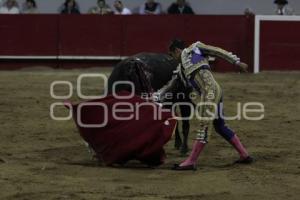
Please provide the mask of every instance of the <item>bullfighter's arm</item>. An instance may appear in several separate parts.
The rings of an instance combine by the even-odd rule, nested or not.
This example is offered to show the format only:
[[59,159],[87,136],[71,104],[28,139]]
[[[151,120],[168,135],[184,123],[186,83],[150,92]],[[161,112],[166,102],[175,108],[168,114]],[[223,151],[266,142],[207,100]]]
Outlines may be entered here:
[[179,77],[178,78],[178,74],[174,74],[171,80],[164,86],[163,87],[153,94],[153,97],[154,101],[158,102],[162,102],[161,103],[165,101],[167,96],[167,93],[171,92],[174,87],[175,87],[176,83],[177,82]]
[[247,71],[248,65],[240,61],[240,58],[235,55],[231,52],[229,52],[221,48],[208,45],[205,44],[200,42],[197,42],[189,48],[192,48],[197,47],[202,50],[204,54],[221,58],[239,67],[241,71]]

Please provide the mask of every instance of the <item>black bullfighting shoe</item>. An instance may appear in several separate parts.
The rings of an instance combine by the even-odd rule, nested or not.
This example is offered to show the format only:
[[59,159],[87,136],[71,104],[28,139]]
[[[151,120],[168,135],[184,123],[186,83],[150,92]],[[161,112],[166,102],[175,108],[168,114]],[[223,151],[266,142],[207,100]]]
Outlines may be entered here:
[[235,164],[250,164],[254,162],[254,159],[250,156],[247,157],[243,159],[240,159],[236,161],[235,160]]
[[181,166],[178,164],[174,164],[174,167],[173,165],[172,170],[181,171],[186,171],[191,170],[196,171],[197,169],[196,165],[195,164],[186,166]]

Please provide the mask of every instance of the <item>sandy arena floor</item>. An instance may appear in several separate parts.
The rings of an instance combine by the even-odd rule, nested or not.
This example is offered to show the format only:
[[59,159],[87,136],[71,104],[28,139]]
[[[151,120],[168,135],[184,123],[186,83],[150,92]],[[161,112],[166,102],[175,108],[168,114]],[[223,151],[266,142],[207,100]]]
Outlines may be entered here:
[[[229,121],[230,125],[238,134],[256,160],[254,164],[246,166],[231,165],[237,156],[233,148],[217,135],[213,134],[211,141],[199,160],[199,169],[195,172],[177,172],[169,170],[173,163],[183,159],[173,147],[173,140],[165,147],[168,154],[167,163],[157,169],[148,169],[133,162],[125,168],[109,168],[97,165],[97,161],[92,161],[78,133],[73,121],[59,122],[51,120],[49,113],[50,104],[57,101],[50,97],[49,89],[52,81],[57,80],[69,80],[75,84],[78,74],[92,72],[102,72],[109,73],[111,69],[69,70],[32,69],[16,71],[0,71],[0,193],[0,199],[19,200],[53,200],[70,199],[74,200],[93,199],[98,200],[102,199],[111,200],[124,199],[145,200],[182,200],[186,199],[225,200],[263,200],[268,199],[277,200],[300,199],[300,73],[292,72],[288,73],[270,72],[256,75],[250,74],[216,74],[216,78],[222,85],[225,95],[225,110],[227,115],[234,115],[236,102],[258,101],[265,105],[265,118],[260,121]],[[102,86],[99,80],[94,79],[87,82],[84,88],[86,94],[97,94]],[[66,95],[65,88],[58,88],[58,93]],[[73,101],[79,101],[74,87]],[[66,114],[65,109],[61,108],[56,114]],[[192,130],[197,128],[196,121],[192,121]],[[190,139],[195,135],[192,131]]]

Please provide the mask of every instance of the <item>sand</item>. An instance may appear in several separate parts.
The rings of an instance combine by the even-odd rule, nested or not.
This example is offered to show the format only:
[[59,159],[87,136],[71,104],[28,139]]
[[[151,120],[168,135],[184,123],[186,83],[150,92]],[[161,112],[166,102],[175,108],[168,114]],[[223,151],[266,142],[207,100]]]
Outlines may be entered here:
[[[50,95],[50,84],[56,80],[68,80],[74,84],[74,94],[71,100],[75,102],[79,101],[76,92],[76,79],[81,73],[98,72],[109,73],[111,69],[107,68],[102,69],[68,70],[34,69],[14,71],[0,71],[0,194],[0,199],[17,200],[50,200],[70,199],[74,200],[93,199],[105,199],[109,200],[126,199],[141,200],[180,199],[230,200],[239,199],[248,200],[253,199],[257,200],[266,199],[279,200],[300,199],[300,72],[264,72],[256,75],[250,74],[216,74],[216,78],[224,89],[225,110],[227,115],[234,115],[237,102],[245,103],[249,101],[263,102],[265,109],[265,119],[258,121],[252,121],[242,120],[229,122],[230,127],[234,129],[257,162],[250,165],[232,165],[238,156],[232,147],[217,134],[213,133],[209,144],[199,160],[199,166],[197,171],[181,172],[171,171],[170,167],[175,163],[184,159],[174,147],[173,138],[166,146],[168,157],[166,163],[157,169],[149,169],[135,162],[131,162],[123,168],[110,168],[100,165],[92,159],[78,133],[73,121],[55,121],[50,118],[49,112],[51,103],[62,101],[53,99]],[[96,94],[103,89],[103,84],[96,79],[85,81],[84,94]],[[197,128],[197,121],[193,120],[190,136],[190,147]],[[62,116],[67,114],[65,108],[61,107],[55,110],[55,114]],[[59,94],[67,94],[65,87],[57,87],[55,91]]]

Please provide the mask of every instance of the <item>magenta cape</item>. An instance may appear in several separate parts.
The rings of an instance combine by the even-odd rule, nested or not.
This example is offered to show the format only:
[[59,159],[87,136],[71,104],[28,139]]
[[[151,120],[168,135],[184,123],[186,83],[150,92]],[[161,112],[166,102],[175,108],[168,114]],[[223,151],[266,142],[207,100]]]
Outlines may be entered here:
[[[161,112],[161,119],[156,119],[153,117],[155,108],[159,112],[161,111],[161,107],[156,104],[148,102],[151,105],[144,105],[139,108],[136,107],[137,104],[145,103],[146,101],[137,96],[124,100],[117,99],[112,96],[107,96],[106,98],[93,100],[81,103],[77,105],[73,105],[73,114],[75,122],[83,139],[86,141],[95,152],[98,159],[109,165],[117,163],[119,164],[123,164],[130,160],[138,160],[149,165],[159,165],[163,163],[165,158],[165,153],[163,147],[171,138],[173,132],[176,126],[176,120],[172,118],[171,112]],[[116,109],[127,109],[126,112],[116,112],[114,116],[123,117],[132,117],[132,119],[124,120],[116,119],[113,116],[113,106],[121,102],[130,103],[132,106],[134,111],[128,111],[130,107],[129,105],[117,106]],[[102,127],[83,127],[87,125],[95,125],[104,124],[104,119],[108,119],[106,125]],[[101,103],[101,105],[87,105],[90,103]],[[124,95],[128,93],[123,92],[118,95]],[[139,114],[139,118],[135,117],[137,112]],[[83,126],[80,125],[80,120],[85,125]],[[76,110],[81,106],[81,111]],[[105,112],[105,107],[107,108],[107,112]],[[83,106],[86,102],[88,104]]]

